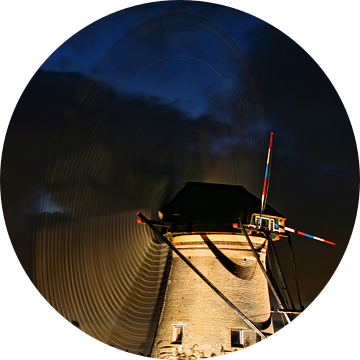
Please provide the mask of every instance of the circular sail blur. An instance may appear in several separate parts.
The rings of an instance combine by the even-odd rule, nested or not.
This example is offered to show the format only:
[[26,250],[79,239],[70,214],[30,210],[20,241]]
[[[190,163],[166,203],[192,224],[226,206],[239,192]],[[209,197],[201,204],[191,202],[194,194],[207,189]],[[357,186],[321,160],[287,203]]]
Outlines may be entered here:
[[[145,226],[137,224],[135,213],[140,210],[154,219],[158,209],[172,198],[187,180],[250,184],[253,177],[261,178],[261,172],[255,168],[256,161],[244,161],[249,158],[257,159],[249,153],[248,139],[256,140],[250,130],[264,122],[261,102],[255,82],[239,47],[227,32],[208,18],[192,12],[170,11],[161,17],[151,16],[132,27],[126,35],[120,37],[102,54],[102,58],[85,77],[70,73],[67,78],[56,77],[56,74],[37,74],[32,81],[33,86],[45,91],[50,77],[57,86],[55,92],[60,96],[68,95],[68,102],[56,138],[57,143],[47,169],[40,208],[42,214],[36,236],[36,283],[39,290],[50,304],[65,318],[96,339],[123,350],[147,355],[150,351],[162,302],[171,261],[167,247],[154,239],[154,235]],[[181,96],[175,91],[187,93],[196,91],[191,83],[194,71],[210,78],[214,88],[202,94],[202,104],[211,103],[217,113],[229,102],[230,106],[217,118],[190,102],[179,108],[176,100],[168,104],[157,93],[139,94],[142,82],[153,83],[160,71],[163,77],[159,92],[166,88],[176,96]],[[137,46],[148,52],[146,57],[129,67],[128,61]],[[158,38],[160,49],[150,50],[146,40]],[[198,43],[215,42],[220,51],[213,53],[211,49]],[[234,87],[234,76],[240,84],[228,99],[226,94]],[[192,39],[193,32],[198,32],[198,38]],[[126,80],[119,85],[118,78]]]

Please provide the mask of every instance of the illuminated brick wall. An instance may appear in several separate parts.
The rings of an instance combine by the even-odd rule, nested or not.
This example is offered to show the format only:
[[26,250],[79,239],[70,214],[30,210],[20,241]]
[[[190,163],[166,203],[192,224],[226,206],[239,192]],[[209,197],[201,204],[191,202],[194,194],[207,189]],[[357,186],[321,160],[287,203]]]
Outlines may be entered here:
[[[192,354],[196,358],[216,356],[241,349],[231,346],[231,329],[243,329],[243,347],[249,346],[259,341],[259,337],[216,293],[175,254],[174,258],[162,311],[151,355],[153,357],[162,359],[189,358]],[[267,282],[249,247],[244,236],[226,235],[208,235],[208,238],[217,249],[234,265],[230,272],[215,256],[199,235],[189,235],[173,237],[172,242],[211,282],[253,322],[263,324],[262,332],[266,334],[273,334],[273,326],[270,317],[270,303]],[[264,238],[250,237],[260,256],[261,261],[265,264],[266,248],[266,243]],[[184,325],[182,344],[172,344],[173,325]]]

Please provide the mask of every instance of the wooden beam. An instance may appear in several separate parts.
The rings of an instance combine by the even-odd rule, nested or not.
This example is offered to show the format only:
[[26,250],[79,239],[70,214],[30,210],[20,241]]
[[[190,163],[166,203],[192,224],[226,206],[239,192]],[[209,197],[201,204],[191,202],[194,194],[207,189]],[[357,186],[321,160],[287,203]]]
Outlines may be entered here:
[[[269,287],[271,290],[277,302],[280,309],[284,309],[284,306],[275,289],[258,255],[247,233],[246,232],[244,227],[240,219],[238,219],[239,223],[240,226],[245,236],[258,263],[268,283]],[[285,313],[284,315],[286,319],[287,323],[290,323],[290,319],[288,315]]]
[[160,231],[139,211],[136,215],[152,229],[163,241],[165,243],[199,276],[209,287],[229,305],[243,320],[247,325],[251,328],[263,339],[267,338],[255,325],[251,320],[247,318],[245,314],[240,311],[229,299],[208,280],[186,257],[177,249],[171,243],[166,237],[162,235]]
[[272,313],[282,313],[280,314],[284,313],[297,314],[297,315],[302,313],[304,311],[302,310],[293,310],[283,309],[279,309],[275,311],[272,311]]

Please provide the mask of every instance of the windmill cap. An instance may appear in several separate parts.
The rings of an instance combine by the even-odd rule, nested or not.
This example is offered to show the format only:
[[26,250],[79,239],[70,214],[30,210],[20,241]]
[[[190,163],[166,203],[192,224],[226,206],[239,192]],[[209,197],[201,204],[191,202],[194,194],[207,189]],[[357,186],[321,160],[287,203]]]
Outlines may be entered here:
[[[240,218],[243,223],[249,223],[253,213],[258,213],[261,206],[261,202],[259,198],[247,191],[245,187],[236,185],[229,185],[212,183],[194,182],[188,182],[170,202],[170,203],[161,210],[164,221],[173,222],[174,226],[185,231],[228,231],[232,228],[232,224]],[[278,211],[267,205],[265,213],[271,216],[283,217]]]

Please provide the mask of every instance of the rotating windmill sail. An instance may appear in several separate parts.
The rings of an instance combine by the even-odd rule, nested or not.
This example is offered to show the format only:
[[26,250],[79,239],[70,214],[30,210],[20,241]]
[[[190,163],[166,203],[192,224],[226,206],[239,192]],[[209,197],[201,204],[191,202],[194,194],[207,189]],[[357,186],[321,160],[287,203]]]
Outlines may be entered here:
[[[134,171],[126,171],[129,155],[117,148],[109,146],[107,134],[113,130],[109,124],[99,124],[99,115],[91,108],[110,108],[113,104],[106,88],[92,80],[80,78],[81,82],[75,86],[74,98],[69,100],[69,109],[64,120],[64,126],[59,136],[62,145],[52,158],[45,180],[47,195],[43,200],[41,219],[36,234],[35,265],[37,289],[44,297],[64,318],[87,334],[106,344],[131,353],[148,355],[159,312],[164,291],[164,283],[169,267],[168,249],[164,244],[156,242],[151,231],[137,226],[133,214],[139,207],[145,212],[155,211],[155,198],[161,198],[167,183],[167,178],[146,173],[147,176],[133,176],[135,171],[139,172],[138,159],[134,158]],[[64,211],[53,213],[49,211],[49,202],[57,203]],[[88,98],[89,94],[95,94],[89,105]],[[124,120],[121,125],[127,127]],[[111,116],[107,121],[112,122]]]
[[[170,262],[166,242],[153,241],[160,237],[145,227],[137,227],[133,214],[140,208],[144,214],[155,216],[153,199],[162,199],[159,187],[163,189],[175,179],[181,178],[177,163],[170,152],[169,159],[164,165],[162,154],[177,146],[163,148],[163,136],[144,141],[144,134],[154,134],[159,123],[153,118],[137,127],[131,136],[131,124],[112,117],[115,111],[105,99],[113,99],[117,105],[125,99],[106,95],[108,90],[96,82],[81,78],[64,120],[64,126],[58,140],[62,144],[51,163],[46,180],[46,186],[52,200],[62,208],[71,210],[65,214],[46,214],[37,234],[36,251],[37,287],[44,296],[65,318],[88,334],[112,346],[135,353],[148,354],[160,309]],[[148,223],[161,228],[161,234],[179,248],[179,254],[186,252],[188,261],[197,261],[195,278],[181,264],[182,256],[173,259],[172,276],[179,276],[180,281],[190,286],[169,288],[167,302],[173,294],[175,301],[181,301],[176,313],[183,314],[186,299],[203,306],[203,314],[209,315],[216,303],[225,319],[232,319],[231,328],[220,321],[214,324],[216,317],[198,318],[197,323],[203,324],[203,328],[190,330],[189,324],[178,323],[166,325],[164,309],[164,336],[177,335],[172,343],[188,340],[191,331],[208,335],[210,343],[217,344],[210,353],[204,349],[206,356],[217,355],[247,346],[273,333],[268,287],[277,299],[279,309],[290,322],[294,310],[284,279],[277,284],[274,280],[281,272],[265,231],[255,226],[263,221],[252,222],[251,215],[258,214],[263,219],[270,217],[276,226],[269,235],[271,239],[286,233],[284,217],[269,207],[265,209],[268,192],[271,158],[270,143],[262,201],[258,200],[241,187],[216,186],[210,190],[218,194],[219,200],[206,192],[213,186],[189,184],[191,195],[184,203],[160,206],[159,219]],[[166,356],[166,346],[161,338],[155,342],[159,356]],[[189,128],[184,126],[184,133],[179,142],[193,144],[194,139],[188,137]],[[112,134],[125,133],[129,135],[119,145]],[[145,159],[141,152],[131,151],[147,142]],[[137,100],[132,108],[149,108],[143,100]],[[240,299],[231,289],[241,289],[246,296]],[[189,355],[196,352],[194,341],[186,350]],[[172,124],[177,124],[177,112],[171,112]],[[175,194],[170,187],[164,203]],[[196,210],[193,203],[203,203],[203,207]],[[133,177],[133,172],[141,172],[142,176]],[[198,201],[195,193],[205,195]],[[239,218],[246,231],[240,230]],[[161,170],[154,171],[155,166],[164,166]],[[159,115],[155,103],[153,114]],[[229,288],[221,288],[226,283],[230,283]],[[232,223],[237,223],[237,230],[232,227]],[[177,283],[171,278],[171,286]],[[242,306],[251,298],[248,306]],[[130,153],[135,154],[129,162]],[[100,117],[105,124],[100,126]],[[199,276],[203,284],[198,284]],[[253,250],[258,257],[251,255]]]
[[[146,114],[133,113],[129,122],[122,121],[128,109],[123,108],[124,99],[108,93],[104,87],[85,81],[78,91],[74,91],[74,100],[65,116],[65,128],[60,148],[49,170],[46,182],[49,198],[67,210],[60,214],[45,214],[37,235],[36,261],[37,289],[49,304],[68,321],[84,333],[105,344],[137,354],[147,354],[155,331],[171,261],[167,245],[161,241],[160,234],[154,236],[153,229],[137,226],[134,214],[140,209],[142,215],[153,218],[156,210],[166,208],[168,202],[176,193],[164,190],[173,184],[172,179],[186,179],[183,163],[187,164],[193,160],[194,143],[199,147],[200,161],[191,165],[195,179],[205,179],[204,173],[213,176],[209,144],[220,132],[225,143],[234,134],[224,122],[202,117],[197,124],[192,120],[187,122],[169,106],[165,105],[168,121],[160,122],[158,111],[148,111],[154,103],[139,102],[137,98],[125,99],[133,104],[134,109],[146,108]],[[158,221],[149,221],[149,225],[160,226],[163,236],[172,227],[170,236],[182,250],[192,252],[198,245],[209,257],[209,265],[200,272],[205,276],[202,280],[212,293],[200,285],[197,278],[191,278],[190,286],[199,286],[200,294],[195,287],[185,289],[187,294],[173,294],[178,302],[191,298],[198,304],[207,303],[207,309],[211,308],[211,297],[215,294],[221,301],[218,306],[231,318],[235,313],[234,328],[224,331],[223,344],[207,355],[219,355],[245,347],[272,334],[271,316],[268,299],[268,283],[261,269],[261,264],[266,264],[266,247],[271,246],[262,229],[256,228],[245,213],[229,218],[226,227],[229,237],[222,239],[224,221],[210,221],[217,229],[206,234],[209,219],[199,218],[200,233],[186,234],[188,223],[180,224],[177,212],[170,213],[176,218],[167,222],[168,213],[159,212]],[[174,50],[172,54],[153,53],[154,57],[135,71],[134,78],[152,66],[173,58],[190,59],[198,64],[203,64],[221,78],[230,66],[241,78],[241,86],[234,91],[233,98],[238,100],[247,91],[246,103],[236,100],[232,104],[232,113],[226,114],[227,119],[263,119],[260,97],[248,66],[244,66],[244,61],[240,51],[230,35],[213,22],[189,13],[183,14],[179,21],[178,11],[162,16],[160,27],[153,18],[133,28],[132,36],[143,36],[140,42],[159,29],[162,37],[167,31],[175,36],[165,39],[167,46]],[[204,282],[217,269],[220,274],[235,273],[230,277],[233,289],[237,283],[245,287],[254,279],[259,280],[261,290],[255,293],[257,304],[254,311],[243,311],[241,304],[223,291],[215,293],[220,286],[218,279],[212,288]],[[174,40],[179,39],[178,30],[182,21],[188,35],[191,29],[203,27],[217,42],[216,52],[212,47],[203,47],[211,55],[204,60],[199,51],[198,43],[194,42],[194,53],[189,52],[191,36],[187,36],[181,46]],[[171,349],[188,338],[187,327],[177,322],[170,327]],[[120,41],[110,49],[104,57],[107,70],[109,58],[119,60],[116,55],[127,51],[137,39],[128,42]],[[281,216],[264,212],[266,201],[265,196],[259,215],[264,218],[270,215],[278,216],[274,237],[285,232]],[[235,179],[230,156],[220,160],[232,175],[221,173],[217,178],[231,182]],[[206,335],[217,336],[215,318],[208,317],[200,320],[208,327]],[[117,119],[107,119],[114,109],[104,100],[108,96],[116,101]],[[239,124],[234,133],[245,138],[249,135]],[[249,225],[245,230],[234,230],[232,224],[241,216],[238,226]],[[174,141],[172,126],[185,134]],[[175,258],[173,262],[181,271],[172,275],[188,274]],[[194,342],[190,350],[195,357],[201,357],[201,350],[196,350]],[[250,255],[250,243],[259,255],[258,260]],[[161,169],[144,171],[145,166],[165,166]],[[187,150],[176,157],[179,143]],[[178,173],[169,177],[169,163]],[[168,349],[161,344],[160,354],[167,356]],[[210,169],[207,173],[196,168],[199,164]],[[253,199],[256,204],[251,214],[258,212],[259,201]],[[201,141],[189,139],[189,133],[199,137]],[[182,235],[194,235],[189,243]],[[163,133],[161,138],[155,136],[160,128]],[[205,134],[208,129],[212,127],[208,139]],[[230,252],[240,255],[232,259]],[[139,140],[134,142],[134,131]],[[131,176],[138,171],[142,176]],[[108,121],[108,127],[100,126]],[[239,236],[245,244],[239,244]],[[185,55],[178,50],[186,49]],[[147,119],[140,122],[141,115]],[[274,282],[274,291],[279,293]],[[282,311],[290,307],[284,305]],[[123,135],[119,141],[118,133]]]

